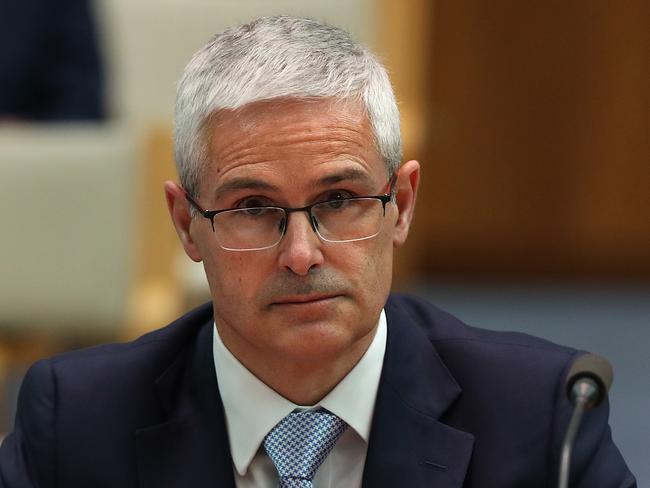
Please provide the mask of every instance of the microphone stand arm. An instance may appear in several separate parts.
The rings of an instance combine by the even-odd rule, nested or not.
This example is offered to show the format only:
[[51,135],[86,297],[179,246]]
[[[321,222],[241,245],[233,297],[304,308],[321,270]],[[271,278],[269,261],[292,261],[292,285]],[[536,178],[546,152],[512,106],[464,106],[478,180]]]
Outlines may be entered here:
[[578,432],[585,409],[592,407],[594,402],[594,398],[598,396],[598,386],[592,379],[586,378],[576,382],[571,392],[572,396],[571,400],[574,405],[574,409],[562,446],[558,488],[569,488],[569,476],[571,456],[573,446],[575,438]]

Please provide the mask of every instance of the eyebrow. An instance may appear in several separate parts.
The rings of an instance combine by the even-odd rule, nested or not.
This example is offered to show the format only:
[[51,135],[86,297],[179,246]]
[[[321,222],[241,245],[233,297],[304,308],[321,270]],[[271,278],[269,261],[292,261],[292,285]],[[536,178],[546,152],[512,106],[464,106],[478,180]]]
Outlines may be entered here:
[[[232,178],[215,189],[215,196],[220,197],[229,193],[241,190],[279,191],[278,187],[262,179],[251,177]],[[357,168],[349,168],[323,177],[317,180],[312,186],[317,188],[335,184],[344,181],[358,181],[367,183],[371,185],[373,181],[369,174]]]
[[248,177],[241,178],[236,178],[228,181],[216,188],[214,193],[215,193],[217,197],[240,190],[257,190],[272,191],[277,190],[277,187],[261,179]]
[[342,181],[356,181],[365,182],[369,184],[374,182],[368,173],[356,168],[350,168],[339,172],[320,178],[314,186],[326,186],[341,182]]

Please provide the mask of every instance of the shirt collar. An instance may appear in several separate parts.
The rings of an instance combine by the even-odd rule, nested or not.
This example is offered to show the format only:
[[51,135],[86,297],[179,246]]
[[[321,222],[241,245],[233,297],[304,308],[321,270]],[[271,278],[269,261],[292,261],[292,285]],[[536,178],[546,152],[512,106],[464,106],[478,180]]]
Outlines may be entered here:
[[[220,338],[215,324],[213,338],[213,354],[220,394],[223,402],[232,458],[236,470],[240,475],[244,475],[267,433],[283,418],[293,411],[301,407],[286,399],[267,386],[240,363],[225,346]],[[373,341],[358,363],[339,383],[333,390],[316,405],[310,408],[325,408],[342,419],[367,443],[369,436],[377,390],[381,373],[386,343],[386,317],[382,309]]]

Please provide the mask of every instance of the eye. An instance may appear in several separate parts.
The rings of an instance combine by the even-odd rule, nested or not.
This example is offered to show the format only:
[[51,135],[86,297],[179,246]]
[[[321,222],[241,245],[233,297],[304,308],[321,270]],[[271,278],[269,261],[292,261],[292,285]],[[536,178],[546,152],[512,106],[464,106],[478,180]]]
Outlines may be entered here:
[[247,198],[240,200],[236,206],[238,208],[251,208],[267,206],[272,206],[273,204],[269,199],[262,197],[247,197]]
[[347,199],[353,196],[350,192],[342,190],[338,190],[329,192],[324,195],[323,201],[326,202],[328,207],[335,210],[339,209],[345,204]]
[[332,191],[325,194],[323,199],[321,200],[326,201],[333,201],[340,200],[352,197],[353,196],[350,192],[343,190],[335,190],[337,191]]

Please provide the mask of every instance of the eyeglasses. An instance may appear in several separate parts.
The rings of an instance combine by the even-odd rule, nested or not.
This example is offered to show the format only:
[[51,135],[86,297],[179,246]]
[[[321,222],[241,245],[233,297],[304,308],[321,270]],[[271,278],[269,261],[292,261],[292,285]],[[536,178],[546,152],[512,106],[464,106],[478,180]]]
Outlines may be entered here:
[[396,175],[393,175],[387,185],[385,194],[359,197],[347,197],[319,202],[299,208],[272,206],[262,206],[216,210],[205,210],[186,192],[187,201],[204,217],[210,220],[218,245],[226,251],[251,251],[262,250],[274,247],[280,242],[287,230],[289,214],[297,212],[306,212],[313,230],[323,241],[336,243],[360,241],[372,238],[378,235],[381,230],[387,202],[390,202]]

